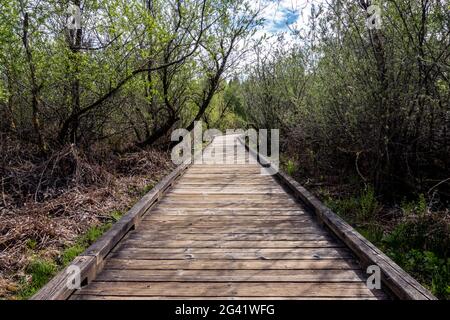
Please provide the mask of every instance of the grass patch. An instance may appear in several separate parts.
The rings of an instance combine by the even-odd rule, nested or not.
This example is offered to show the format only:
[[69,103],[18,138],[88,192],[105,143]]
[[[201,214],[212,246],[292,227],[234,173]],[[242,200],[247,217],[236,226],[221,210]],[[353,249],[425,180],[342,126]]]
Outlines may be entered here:
[[143,197],[143,195],[144,195],[153,189],[155,185],[154,183],[149,183],[151,184],[147,184],[143,189],[141,193]]
[[111,217],[114,223],[120,220],[124,213],[120,211],[116,210],[111,213]]
[[94,226],[88,229],[83,235],[78,238],[74,244],[64,249],[58,260],[60,266],[63,267],[67,266],[73,259],[87,249],[91,245],[112,226],[112,224],[120,219],[123,214],[119,211],[114,211],[111,215],[113,222],[110,222],[97,226]]
[[[38,257],[34,257],[25,270],[25,273],[29,276],[22,279],[20,284],[20,288],[18,294],[18,299],[27,299],[30,297],[49,281],[56,273],[58,271],[58,267],[54,261],[46,260]],[[30,281],[26,280],[31,277]]]
[[403,200],[401,204],[401,208],[404,214],[407,215],[414,215],[412,214],[422,215],[426,214],[428,211],[427,203],[424,195],[422,194],[421,193],[416,201],[409,201]]
[[73,245],[65,249],[64,250],[61,255],[59,259],[61,261],[61,265],[64,266],[68,265],[74,258],[83,252],[86,248],[78,244]]
[[381,209],[381,206],[375,196],[375,193],[372,187],[366,187],[360,195],[344,198],[334,199],[329,196],[326,196],[325,203],[328,207],[351,223],[357,226],[368,224],[371,224]]
[[298,170],[298,167],[295,160],[293,159],[282,156],[281,159],[281,167],[285,173],[286,172],[289,176],[294,176],[295,172],[296,174]]
[[[122,217],[123,213],[119,211],[115,211],[110,214],[112,220],[100,225],[91,227],[83,234],[76,239],[75,243],[63,249],[60,255],[55,260],[44,259],[37,256],[33,258],[25,270],[26,275],[20,282],[20,288],[17,294],[17,299],[28,299],[47,283],[54,275],[72,262],[74,258],[75,258],[83,252],[111,227],[113,223],[117,222]],[[27,245],[31,250],[36,246],[31,239]]]
[[34,239],[29,239],[26,241],[26,245],[28,249],[34,250],[37,246],[37,241]]
[[291,160],[289,159],[285,165],[285,169],[287,173],[289,176],[293,176],[297,170],[296,164]]

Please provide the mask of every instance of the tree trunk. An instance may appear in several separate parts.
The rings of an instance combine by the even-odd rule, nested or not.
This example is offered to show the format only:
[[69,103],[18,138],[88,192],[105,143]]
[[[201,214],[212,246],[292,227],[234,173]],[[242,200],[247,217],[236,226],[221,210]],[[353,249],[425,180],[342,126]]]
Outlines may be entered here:
[[[82,28],[68,31],[68,35],[67,39],[68,43],[71,53],[70,59],[74,72],[68,75],[71,79],[71,111],[74,115],[79,112],[81,108],[80,103],[80,78],[79,80],[80,72],[79,67],[81,46],[82,40]],[[77,133],[79,125],[79,119],[76,119],[72,124],[71,130],[69,135],[72,143],[76,143],[77,137]],[[78,0],[74,0],[73,2],[75,6],[80,7],[82,1]]]
[[31,95],[32,117],[32,124],[35,132],[37,136],[38,142],[39,147],[42,152],[46,152],[48,148],[42,135],[40,126],[39,117],[39,101],[40,87],[37,83],[35,66],[33,60],[33,56],[31,50],[29,46],[28,31],[29,25],[29,16],[27,12],[24,15],[23,30],[23,34],[22,41],[24,46],[28,64],[29,65],[31,82]]

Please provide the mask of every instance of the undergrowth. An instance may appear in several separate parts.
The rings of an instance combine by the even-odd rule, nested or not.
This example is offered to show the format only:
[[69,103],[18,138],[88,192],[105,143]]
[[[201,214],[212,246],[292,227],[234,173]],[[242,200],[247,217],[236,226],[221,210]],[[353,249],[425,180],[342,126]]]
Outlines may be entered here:
[[427,202],[424,195],[420,194],[415,201],[403,201],[397,219],[383,220],[381,213],[394,209],[383,208],[375,197],[373,189],[367,188],[361,194],[343,198],[334,198],[322,190],[325,195],[325,204],[353,225],[360,233],[384,252],[406,271],[425,286],[439,299],[450,299],[450,236],[448,220],[444,217],[449,213],[436,212],[432,213],[427,206]]
[[25,275],[20,282],[20,288],[17,294],[17,299],[28,299],[47,283],[54,275],[72,262],[74,258],[81,254],[84,251],[112,226],[113,222],[118,221],[123,214],[117,210],[110,214],[112,220],[98,226],[92,226],[83,234],[77,238],[74,244],[68,246],[54,259],[45,258],[41,257],[37,254],[32,257],[31,261],[25,269]]
[[173,166],[168,151],[156,149],[148,149],[122,154],[96,152],[96,146],[91,150],[86,150],[70,145],[43,155],[20,141],[1,140],[0,145],[5,152],[0,159],[0,174],[3,178],[2,196],[0,203],[0,299],[25,299],[31,296],[54,275],[81,253],[102,234],[133,204],[154,186]]
[[[282,157],[282,169],[292,176],[296,177],[306,188],[313,188],[326,205],[350,224],[363,236],[375,245],[392,259],[402,268],[411,275],[440,299],[450,300],[450,216],[448,208],[444,206],[433,206],[433,195],[417,194],[409,194],[410,199],[396,200],[397,204],[389,203],[377,196],[373,187],[369,185],[361,189],[361,181],[357,176],[339,174],[332,176],[323,176],[316,173],[311,169],[306,173],[300,172],[297,168],[292,157]],[[310,163],[303,159],[302,163]],[[363,190],[359,192],[354,190]]]
[[288,175],[292,176],[296,173],[297,169],[297,167],[294,161],[290,159],[285,163],[284,168],[284,169]]

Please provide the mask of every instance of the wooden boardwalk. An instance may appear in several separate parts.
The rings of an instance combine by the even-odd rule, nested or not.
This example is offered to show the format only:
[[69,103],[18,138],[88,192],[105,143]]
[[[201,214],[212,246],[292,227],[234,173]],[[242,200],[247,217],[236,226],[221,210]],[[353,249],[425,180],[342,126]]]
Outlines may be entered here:
[[[261,166],[255,163],[242,165],[206,164],[194,164],[187,169],[184,174],[151,210],[145,214],[136,229],[129,232],[106,257],[101,270],[89,284],[71,295],[71,299],[308,299],[377,299],[388,298],[382,290],[369,290],[366,285],[366,276],[351,251],[318,223],[316,216],[310,213],[272,177],[260,174]],[[237,144],[235,136],[215,137],[212,148]],[[244,156],[247,160],[250,155],[247,151]],[[205,155],[205,162],[212,160]]]
[[[255,159],[267,160],[250,147],[234,151],[244,143],[237,142],[239,136],[218,136],[203,152],[204,162],[191,164],[189,158],[165,177],[99,239],[31,298],[36,300],[61,299],[391,299],[434,300],[434,296],[378,249],[294,180],[280,171],[273,176],[260,174],[263,169]],[[368,266],[378,268],[381,279],[381,289],[369,290],[366,285],[367,275],[365,271]],[[224,156],[244,164],[217,164],[212,160]]]

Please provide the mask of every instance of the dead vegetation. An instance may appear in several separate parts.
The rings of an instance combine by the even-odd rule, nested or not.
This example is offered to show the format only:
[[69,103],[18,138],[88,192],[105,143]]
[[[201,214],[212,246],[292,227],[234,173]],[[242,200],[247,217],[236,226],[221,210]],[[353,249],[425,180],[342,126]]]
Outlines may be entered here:
[[18,283],[24,279],[24,270],[34,256],[55,259],[60,254],[62,249],[72,243],[90,227],[111,221],[111,213],[124,212],[133,205],[136,200],[155,185],[159,179],[170,171],[172,165],[166,152],[154,150],[145,150],[121,156],[117,155],[102,159],[92,159],[84,152],[71,145],[66,146],[57,152],[44,156],[37,152],[30,152],[30,147],[19,143],[3,140],[0,167],[2,183],[2,198],[0,204],[0,298],[8,297],[18,289]]

